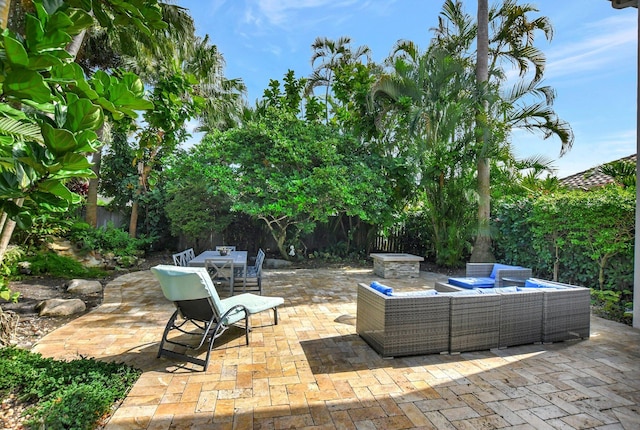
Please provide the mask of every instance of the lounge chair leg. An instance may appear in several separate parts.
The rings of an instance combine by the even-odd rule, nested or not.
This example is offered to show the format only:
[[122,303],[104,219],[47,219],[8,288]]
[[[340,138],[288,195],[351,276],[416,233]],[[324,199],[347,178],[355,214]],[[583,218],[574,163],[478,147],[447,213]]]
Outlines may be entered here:
[[162,354],[164,344],[167,338],[169,332],[174,325],[174,324],[179,312],[180,311],[176,310],[168,321],[163,334],[159,348],[157,356],[157,358],[160,358]]
[[249,314],[245,309],[245,329],[246,345],[249,345],[249,337],[250,325]]

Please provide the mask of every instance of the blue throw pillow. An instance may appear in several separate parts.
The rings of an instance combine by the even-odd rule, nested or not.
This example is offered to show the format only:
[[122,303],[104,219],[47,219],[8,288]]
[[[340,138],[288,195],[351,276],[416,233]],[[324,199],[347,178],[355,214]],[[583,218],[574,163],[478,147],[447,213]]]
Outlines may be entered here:
[[494,279],[497,275],[497,271],[499,270],[510,269],[518,269],[522,268],[520,266],[516,266],[501,264],[497,263],[493,265],[492,273],[491,271],[490,277]]
[[449,278],[448,281],[449,284],[463,288],[471,289],[474,288],[489,288],[494,287],[495,283],[495,279],[484,277],[468,277],[464,278]]
[[381,284],[376,281],[372,281],[369,287],[383,294],[390,296],[392,295],[393,289],[390,287]]

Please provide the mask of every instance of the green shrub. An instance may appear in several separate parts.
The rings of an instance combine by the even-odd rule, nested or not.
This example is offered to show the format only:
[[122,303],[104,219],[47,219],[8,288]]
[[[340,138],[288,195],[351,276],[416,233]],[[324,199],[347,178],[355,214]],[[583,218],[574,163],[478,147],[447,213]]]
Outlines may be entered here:
[[632,297],[632,292],[629,290],[622,291],[602,290],[591,289],[591,294],[594,314],[607,319],[624,323],[630,325],[632,324],[632,312],[628,312],[633,308]]
[[113,403],[123,398],[140,375],[140,371],[124,364],[99,362],[93,359],[80,359],[67,362],[44,358],[38,354],[14,347],[0,348],[0,394],[4,397],[11,393],[17,394],[18,399],[34,404],[24,412],[32,416],[27,421],[27,425],[36,428],[75,430],[92,429],[103,415],[109,412]]
[[632,301],[633,269],[633,250],[635,222],[635,189],[615,186],[608,186],[587,191],[566,191],[543,195],[508,197],[495,202],[492,209],[493,225],[496,234],[493,241],[495,255],[498,261],[530,267],[536,277],[552,279],[557,271],[559,281],[591,288],[597,312],[609,319],[626,322],[627,302]]
[[49,251],[37,253],[26,260],[30,262],[30,267],[32,275],[48,275],[67,279],[78,278],[98,278],[106,276],[106,272],[97,268],[86,268],[79,262],[72,258],[59,255],[54,252]]
[[112,253],[116,256],[122,257],[127,256],[136,256],[150,247],[154,240],[152,237],[147,237],[131,238],[127,232],[121,229],[117,228],[110,222],[106,227],[94,228],[83,222],[78,222],[72,226],[69,237],[69,239],[77,244],[82,249],[86,251],[95,251],[103,254],[108,253]]

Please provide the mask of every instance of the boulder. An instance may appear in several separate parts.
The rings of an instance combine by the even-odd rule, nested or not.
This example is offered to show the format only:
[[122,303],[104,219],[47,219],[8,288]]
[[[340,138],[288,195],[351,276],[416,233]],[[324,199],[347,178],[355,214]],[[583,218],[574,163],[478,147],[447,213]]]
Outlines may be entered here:
[[85,303],[79,299],[47,299],[37,304],[35,308],[40,316],[68,316],[83,312],[87,309]]
[[97,293],[102,291],[102,285],[99,281],[95,280],[73,279],[68,283],[67,287],[67,291],[72,293],[79,294],[88,294]]

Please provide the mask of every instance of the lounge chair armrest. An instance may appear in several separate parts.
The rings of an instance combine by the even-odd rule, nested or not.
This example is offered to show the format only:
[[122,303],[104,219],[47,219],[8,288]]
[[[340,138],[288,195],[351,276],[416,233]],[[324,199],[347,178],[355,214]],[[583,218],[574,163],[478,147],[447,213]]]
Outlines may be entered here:
[[246,317],[247,317],[251,314],[250,313],[247,308],[243,305],[238,304],[233,306],[227,310],[225,312],[222,316],[221,314],[220,320],[224,320],[230,316],[238,313],[239,312],[244,312]]

